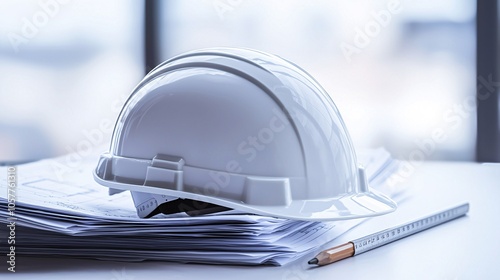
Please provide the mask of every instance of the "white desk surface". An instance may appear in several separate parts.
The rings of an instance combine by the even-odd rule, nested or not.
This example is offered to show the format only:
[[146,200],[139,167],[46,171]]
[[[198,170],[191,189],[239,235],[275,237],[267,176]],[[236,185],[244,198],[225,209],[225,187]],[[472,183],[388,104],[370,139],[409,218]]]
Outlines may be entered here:
[[312,253],[299,261],[283,267],[261,266],[254,267],[201,265],[160,262],[127,263],[91,260],[30,258],[19,256],[16,260],[16,273],[7,272],[7,264],[2,264],[0,279],[83,279],[87,280],[108,279],[112,280],[155,279],[301,279],[500,279],[500,164],[448,163],[436,162],[419,165],[405,183],[409,187],[408,198],[402,202],[396,212],[369,220],[340,237],[337,241],[327,246],[352,239],[445,209],[463,202],[469,202],[471,207],[467,216],[425,231],[360,255],[323,267],[311,267],[305,263],[316,254]]

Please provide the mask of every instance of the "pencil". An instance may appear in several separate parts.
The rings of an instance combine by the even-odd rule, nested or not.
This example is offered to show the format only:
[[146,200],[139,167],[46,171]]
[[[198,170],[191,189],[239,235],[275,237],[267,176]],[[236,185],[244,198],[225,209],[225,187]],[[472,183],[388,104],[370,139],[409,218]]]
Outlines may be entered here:
[[312,259],[308,261],[308,264],[321,266],[345,259],[382,246],[408,236],[447,222],[465,215],[469,209],[469,203],[464,203],[464,204],[448,209],[426,217],[369,235],[334,247],[323,251],[318,254]]

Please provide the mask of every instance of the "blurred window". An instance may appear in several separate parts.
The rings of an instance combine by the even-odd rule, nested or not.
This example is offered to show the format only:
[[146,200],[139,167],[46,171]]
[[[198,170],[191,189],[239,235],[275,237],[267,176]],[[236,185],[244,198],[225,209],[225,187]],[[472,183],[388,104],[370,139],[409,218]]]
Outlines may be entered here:
[[[224,46],[253,48],[279,55],[299,65],[315,77],[331,96],[339,108],[357,147],[373,147],[384,146],[396,156],[406,158],[421,154],[427,159],[474,160],[476,129],[475,91],[480,79],[475,79],[475,0],[418,1],[378,0],[333,1],[321,0],[312,2],[295,0],[171,0],[159,1],[158,46],[160,50],[158,62],[185,51],[207,47]],[[143,60],[144,1],[7,0],[0,3],[0,31],[4,36],[0,46],[0,161],[27,160],[96,148],[107,142],[118,113],[126,98],[149,67]]]
[[279,55],[299,65],[315,77],[331,96],[341,111],[356,146],[361,147],[385,146],[395,155],[403,158],[414,157],[424,154],[425,159],[474,160],[476,129],[476,114],[474,100],[476,84],[475,73],[475,1],[468,0],[424,1],[379,1],[367,0],[345,1],[316,1],[312,2],[295,0],[286,1],[270,0],[249,1],[243,0],[176,0],[161,1],[160,26],[160,56],[163,60],[187,50],[218,46],[248,47],[265,51]]
[[77,151],[85,154],[107,142],[118,113],[127,96],[143,75],[142,45],[143,3],[139,1],[109,0],[105,1],[91,0],[82,1],[60,0],[5,0],[0,2],[0,32],[4,40],[0,40],[0,90],[0,161],[25,161]]

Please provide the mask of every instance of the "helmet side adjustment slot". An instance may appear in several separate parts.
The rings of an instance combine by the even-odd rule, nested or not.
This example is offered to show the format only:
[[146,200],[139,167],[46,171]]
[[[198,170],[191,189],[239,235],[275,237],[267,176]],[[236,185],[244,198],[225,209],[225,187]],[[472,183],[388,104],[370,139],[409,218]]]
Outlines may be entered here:
[[185,163],[184,159],[180,157],[158,154],[153,159],[150,166],[147,167],[146,177],[145,180],[144,185],[164,188],[181,191],[183,190],[183,172],[182,170]]

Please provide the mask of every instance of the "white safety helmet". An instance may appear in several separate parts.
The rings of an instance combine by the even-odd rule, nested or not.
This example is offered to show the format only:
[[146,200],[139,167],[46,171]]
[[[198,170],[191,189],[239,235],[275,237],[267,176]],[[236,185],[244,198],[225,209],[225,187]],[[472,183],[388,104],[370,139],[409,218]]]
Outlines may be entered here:
[[93,177],[99,183],[116,190],[130,190],[139,216],[150,217],[160,213],[186,212],[193,215],[231,209],[269,216],[314,221],[350,219],[384,214],[396,210],[396,203],[369,188],[364,169],[357,164],[356,156],[347,130],[336,106],[319,84],[301,68],[279,57],[261,52],[245,49],[218,48],[193,51],[175,57],[163,63],[150,72],[134,90],[121,111],[115,127],[109,153],[102,153]]

